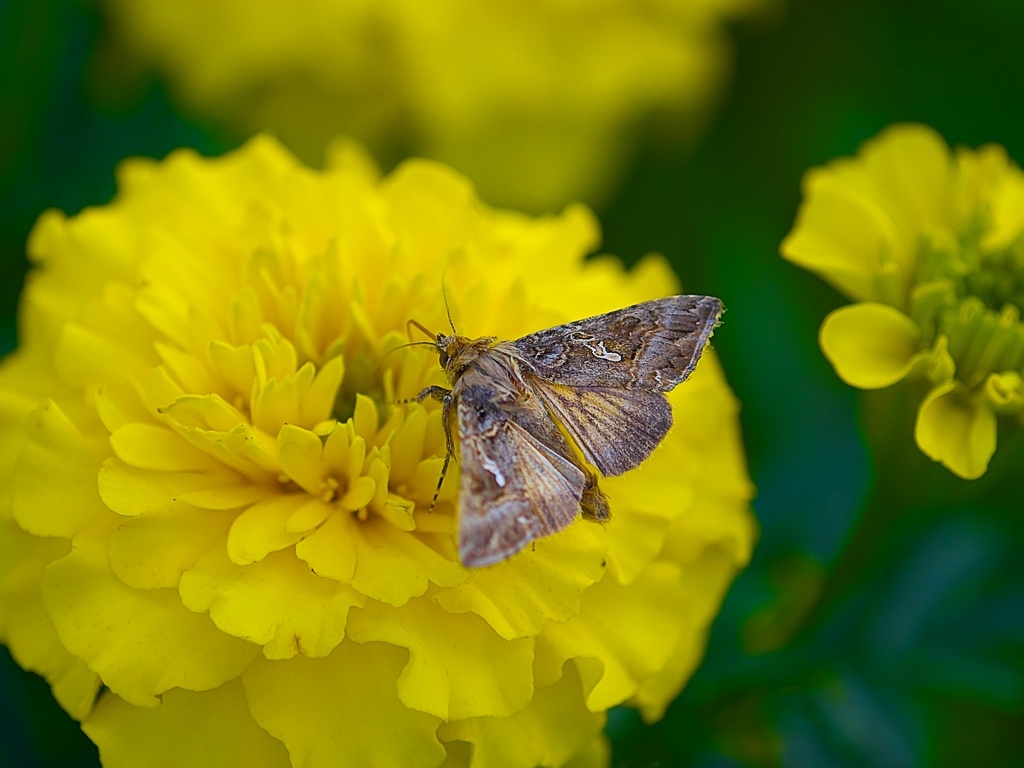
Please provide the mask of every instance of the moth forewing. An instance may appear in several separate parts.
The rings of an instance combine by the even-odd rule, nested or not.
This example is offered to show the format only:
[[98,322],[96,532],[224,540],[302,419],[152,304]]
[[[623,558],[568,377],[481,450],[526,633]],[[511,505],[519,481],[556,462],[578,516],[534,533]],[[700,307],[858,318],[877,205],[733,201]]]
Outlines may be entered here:
[[[676,296],[647,302],[535,333],[512,342],[438,334],[436,347],[452,388],[442,397],[448,418],[444,421],[449,446],[453,446],[452,429],[457,427],[461,476],[459,511],[459,549],[463,564],[474,567],[496,563],[520,551],[530,542],[570,526],[581,507],[588,518],[606,520],[610,510],[589,463],[604,475],[618,475],[639,465],[658,446],[672,425],[671,407],[664,395],[692,373],[724,309],[716,297]],[[438,396],[437,388],[427,388],[419,397]]]
[[666,398],[661,392],[593,387],[569,387],[535,379],[534,390],[576,443],[588,463],[595,467],[605,476],[616,476],[639,466],[661,442],[672,425],[672,411]]
[[579,508],[585,482],[584,474],[574,465],[521,427],[498,403],[495,390],[476,385],[463,388],[458,397],[458,417],[460,449],[461,481],[459,509],[459,547],[461,560],[466,566],[479,567],[504,560],[536,539],[559,531],[571,524]]

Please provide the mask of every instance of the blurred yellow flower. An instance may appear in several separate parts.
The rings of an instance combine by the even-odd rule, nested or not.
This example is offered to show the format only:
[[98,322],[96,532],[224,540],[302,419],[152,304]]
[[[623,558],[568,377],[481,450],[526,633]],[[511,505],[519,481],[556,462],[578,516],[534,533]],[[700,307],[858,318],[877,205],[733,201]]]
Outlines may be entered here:
[[989,145],[974,151],[960,147],[953,153],[935,131],[920,125],[896,125],[864,145],[857,158],[840,160],[808,172],[804,180],[804,199],[794,228],[781,245],[783,257],[816,273],[858,303],[836,310],[825,319],[820,332],[821,347],[843,381],[863,389],[883,388],[907,378],[922,387],[915,434],[920,449],[963,478],[977,478],[985,472],[996,447],[998,415],[1019,421],[1024,413],[1024,328],[1019,319],[1024,300],[1024,175],[1001,146]]
[[427,512],[445,450],[438,407],[387,405],[442,379],[436,355],[423,346],[395,350],[409,318],[443,329],[442,275],[460,331],[509,337],[674,291],[677,287],[663,259],[650,256],[628,275],[614,258],[583,259],[598,243],[597,223],[582,206],[541,220],[485,208],[462,176],[429,161],[409,161],[383,181],[360,150],[336,145],[325,172],[306,169],[273,140],[259,136],[236,153],[210,160],[182,150],[161,163],[134,159],[121,165],[116,200],[69,219],[52,210],[40,217],[28,245],[33,264],[21,310],[21,346],[0,368],[0,632],[19,664],[44,676],[111,766],[470,766],[602,765],[608,760],[601,730],[607,708],[624,702],[657,719],[697,665],[724,590],[748,558],[755,533],[735,402],[713,354],[706,354],[692,380],[671,394],[678,425],[640,471],[606,481],[615,516],[607,526],[581,522],[498,565],[470,572],[459,563],[454,538],[457,467],[432,514]]
[[167,79],[182,106],[243,136],[270,129],[307,162],[319,164],[328,138],[351,134],[390,157],[408,153],[440,159],[472,177],[488,202],[540,211],[556,211],[573,199],[596,202],[608,192],[632,154],[633,140],[653,113],[663,116],[677,139],[697,132],[720,93],[732,58],[725,22],[778,5],[777,0],[601,0],[476,1],[344,0],[249,0],[104,0],[115,48],[110,69],[125,69],[121,54],[156,67]]

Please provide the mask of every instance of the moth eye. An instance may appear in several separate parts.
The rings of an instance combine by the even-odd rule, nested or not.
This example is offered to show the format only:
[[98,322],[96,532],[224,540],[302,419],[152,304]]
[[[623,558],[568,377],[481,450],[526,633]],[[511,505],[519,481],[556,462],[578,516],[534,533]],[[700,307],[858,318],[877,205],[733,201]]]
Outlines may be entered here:
[[442,368],[446,368],[449,361],[449,357],[445,350],[439,350],[439,363]]

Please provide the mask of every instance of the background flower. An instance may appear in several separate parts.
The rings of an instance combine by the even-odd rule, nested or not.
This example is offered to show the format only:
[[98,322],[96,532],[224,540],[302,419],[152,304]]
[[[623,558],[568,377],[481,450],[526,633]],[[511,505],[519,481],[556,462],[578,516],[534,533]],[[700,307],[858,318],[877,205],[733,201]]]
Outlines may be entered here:
[[602,764],[604,710],[625,702],[657,720],[699,662],[710,620],[736,570],[748,560],[755,530],[734,401],[712,352],[688,385],[671,394],[678,426],[640,471],[606,482],[615,515],[606,527],[582,522],[493,567],[469,571],[459,563],[454,538],[459,473],[454,469],[433,512],[428,511],[445,450],[438,407],[387,405],[444,379],[434,352],[421,347],[398,350],[408,318],[443,329],[442,276],[460,332],[509,337],[675,291],[674,280],[661,257],[650,256],[627,275],[613,258],[581,260],[598,243],[597,225],[584,207],[544,220],[484,208],[464,178],[432,162],[411,161],[383,181],[360,150],[340,144],[323,174],[306,169],[270,138],[259,138],[217,161],[180,151],[161,164],[136,159],[122,165],[116,201],[70,219],[52,210],[39,219],[28,248],[35,263],[22,309],[22,343],[0,372],[4,440],[1,605],[11,655],[52,682],[57,699],[98,745],[104,765],[325,765],[434,766],[472,754],[471,766]]
[[271,129],[308,162],[320,164],[327,140],[342,133],[354,135],[389,157],[405,152],[440,159],[472,177],[487,201],[535,210],[556,210],[572,200],[603,201],[635,150],[636,137],[656,114],[670,127],[673,143],[700,130],[721,92],[732,58],[725,22],[765,10],[773,0],[659,0],[643,3],[608,0],[584,3],[556,0],[478,3],[462,0],[425,4],[403,0],[287,3],[277,0],[162,3],[150,0],[111,0],[105,3],[114,48],[107,49],[107,68],[114,79],[142,65],[153,65],[166,77],[175,96],[189,111],[225,126],[237,137]]
[[1024,175],[1001,146],[989,145],[976,152],[960,148],[954,155],[934,131],[918,124],[893,127],[863,146],[857,159],[841,160],[807,173],[804,200],[795,227],[780,248],[786,258],[817,273],[859,303],[831,312],[819,332],[823,351],[846,382],[865,389],[885,387],[909,377],[925,386],[914,433],[920,449],[965,479],[982,476],[996,447],[996,415],[1018,417],[1024,410],[1024,326],[1020,322],[1024,264]]

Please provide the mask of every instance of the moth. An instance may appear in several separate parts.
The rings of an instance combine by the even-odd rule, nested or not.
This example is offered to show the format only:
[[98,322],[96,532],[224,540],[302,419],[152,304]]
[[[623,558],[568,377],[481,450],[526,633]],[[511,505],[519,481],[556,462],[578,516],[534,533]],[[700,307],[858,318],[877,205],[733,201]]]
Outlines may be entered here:
[[451,458],[456,455],[461,467],[458,521],[459,555],[464,566],[481,567],[505,560],[535,540],[568,528],[580,511],[585,519],[602,522],[611,516],[608,501],[598,484],[599,476],[617,476],[640,465],[660,443],[674,422],[666,394],[692,373],[724,310],[720,299],[707,296],[683,295],[654,300],[536,332],[511,342],[489,337],[472,339],[457,334],[449,316],[452,334],[438,333],[433,343],[451,387],[430,386],[418,393],[417,402],[430,397],[441,402],[447,452],[438,485],[439,491]]

